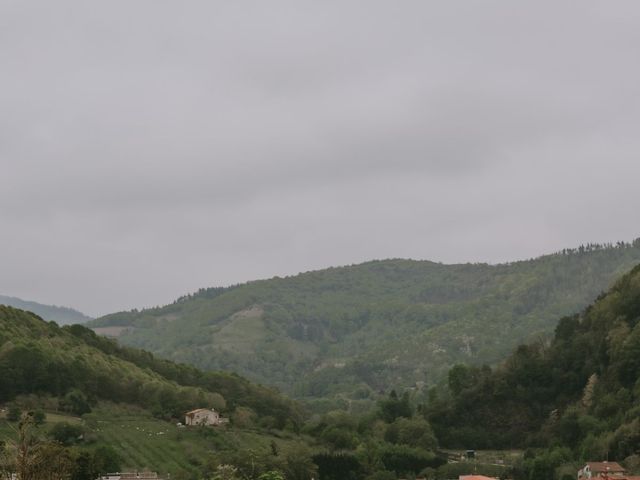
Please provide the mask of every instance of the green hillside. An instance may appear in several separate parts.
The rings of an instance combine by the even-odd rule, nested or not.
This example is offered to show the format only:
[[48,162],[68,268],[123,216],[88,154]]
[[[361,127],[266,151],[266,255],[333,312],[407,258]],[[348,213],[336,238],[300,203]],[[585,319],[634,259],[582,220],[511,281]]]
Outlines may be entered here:
[[43,304],[32,301],[28,301],[15,297],[0,295],[0,305],[5,305],[24,310],[30,311],[48,321],[54,321],[60,325],[75,324],[81,324],[90,321],[92,318],[78,311],[71,308]]
[[[146,469],[176,478],[204,478],[220,460],[228,462],[235,460],[239,452],[244,452],[247,462],[252,461],[262,469],[270,467],[269,462],[276,463],[279,459],[271,459],[274,444],[281,455],[283,464],[288,453],[297,451],[311,440],[307,437],[301,437],[291,432],[269,431],[260,429],[239,427],[210,429],[180,427],[173,423],[157,419],[144,410],[129,406],[100,402],[91,413],[85,414],[81,418],[63,413],[46,413],[44,422],[37,430],[40,437],[61,440],[70,448],[77,465],[83,454],[98,452],[107,452],[109,458],[115,459],[116,465],[108,465],[118,470],[133,471]],[[16,422],[9,421],[0,413],[0,440],[8,440],[16,437]],[[55,431],[63,424],[73,433],[82,433],[82,439],[61,437]],[[27,403],[33,403],[33,399],[26,399]],[[279,465],[280,468],[286,469],[286,465]]]
[[[430,426],[411,406],[408,394],[397,396],[395,392],[375,410],[364,416],[353,416],[344,412],[313,416],[305,423],[296,403],[265,387],[254,385],[235,375],[200,371],[192,367],[158,359],[144,351],[120,346],[80,325],[61,327],[22,310],[0,306],[0,475],[17,472],[18,478],[90,480],[107,471],[148,469],[170,474],[173,479],[282,480],[362,480],[382,470],[385,479],[392,480],[443,466],[446,462],[436,451],[438,445]],[[213,405],[231,421],[219,427],[186,427],[178,424],[187,409]]]
[[192,364],[204,369],[221,369],[233,371],[300,397],[323,398],[338,395],[349,401],[374,397],[381,389],[428,386],[443,377],[452,365],[462,362],[474,364],[495,363],[503,358],[519,343],[552,332],[558,318],[580,310],[622,274],[640,262],[640,240],[632,244],[592,245],[530,260],[498,265],[478,264],[445,265],[426,261],[398,260],[377,261],[244,284],[229,288],[204,289],[164,307],[108,315],[89,324],[101,333],[116,335],[121,343],[147,349],[163,357]]
[[94,402],[104,400],[137,405],[152,412],[159,418],[181,418],[185,411],[204,406],[214,406],[226,413],[241,407],[250,408],[261,418],[280,428],[286,425],[299,423],[301,418],[298,406],[271,389],[252,384],[241,377],[224,373],[199,371],[193,367],[154,358],[151,354],[131,348],[117,346],[114,341],[101,337],[81,325],[59,327],[55,322],[46,322],[34,314],[10,307],[0,306],[0,402],[7,402],[19,395],[53,396],[59,399],[61,408],[84,414]]
[[458,365],[449,374],[448,389],[433,390],[426,413],[441,443],[448,447],[486,448],[538,447],[548,449],[529,454],[529,478],[560,478],[556,467],[568,461],[599,461],[605,459],[622,461],[633,470],[640,471],[640,334],[640,265],[618,281],[609,292],[579,314],[564,317],[557,326],[551,343],[539,342],[521,346],[496,370]]

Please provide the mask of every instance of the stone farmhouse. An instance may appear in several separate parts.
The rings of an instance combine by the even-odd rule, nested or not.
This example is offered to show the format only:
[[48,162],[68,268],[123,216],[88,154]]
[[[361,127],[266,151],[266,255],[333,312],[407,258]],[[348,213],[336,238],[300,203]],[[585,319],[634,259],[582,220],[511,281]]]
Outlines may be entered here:
[[228,419],[221,417],[219,413],[213,409],[207,409],[201,408],[185,413],[185,425],[190,426],[217,426],[228,423]]
[[604,462],[587,462],[585,466],[578,471],[577,479],[580,480],[600,479],[619,480],[640,480],[640,476],[631,476],[626,474],[626,469],[616,462],[602,461]]
[[458,480],[499,480],[493,477],[489,477],[481,475],[460,475]]

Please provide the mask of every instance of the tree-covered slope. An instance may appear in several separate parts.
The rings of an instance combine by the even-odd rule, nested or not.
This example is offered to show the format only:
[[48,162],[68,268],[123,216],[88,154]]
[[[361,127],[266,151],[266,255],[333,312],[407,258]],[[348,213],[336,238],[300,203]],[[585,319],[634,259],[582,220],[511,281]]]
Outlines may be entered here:
[[296,405],[271,389],[255,385],[236,375],[214,372],[202,372],[191,366],[177,364],[156,358],[147,352],[116,345],[114,341],[99,336],[81,325],[59,327],[55,322],[46,322],[32,313],[0,305],[0,402],[6,402],[24,394],[47,395],[59,398],[72,409],[99,400],[136,404],[163,418],[181,418],[184,412],[193,408],[213,406],[231,414],[236,407],[249,407],[261,417],[269,417],[273,425],[282,427],[288,422],[300,422],[300,414]]
[[539,342],[521,346],[497,369],[457,366],[449,373],[449,389],[432,395],[428,414],[441,442],[446,446],[465,446],[469,448],[495,448],[533,446],[561,446],[571,450],[573,458],[585,460],[615,459],[620,460],[639,451],[640,445],[640,265],[618,281],[609,292],[580,314],[564,317],[557,326],[551,343]]
[[226,289],[204,289],[164,307],[108,315],[93,322],[91,326],[120,334],[119,342],[147,349],[163,357],[193,364],[201,368],[231,370],[303,397],[325,397],[336,393],[365,398],[382,389],[428,384],[441,377],[456,363],[494,363],[502,359],[519,343],[538,335],[551,333],[558,318],[582,309],[624,272],[640,262],[640,240],[630,244],[584,247],[530,260],[498,265],[478,264],[445,265],[426,261],[387,260],[300,274],[296,276],[252,282]]
[[31,301],[28,301],[15,297],[0,295],[0,305],[5,305],[24,310],[30,311],[48,321],[54,321],[60,325],[75,324],[82,324],[92,320],[92,318],[78,311],[71,308],[43,304]]

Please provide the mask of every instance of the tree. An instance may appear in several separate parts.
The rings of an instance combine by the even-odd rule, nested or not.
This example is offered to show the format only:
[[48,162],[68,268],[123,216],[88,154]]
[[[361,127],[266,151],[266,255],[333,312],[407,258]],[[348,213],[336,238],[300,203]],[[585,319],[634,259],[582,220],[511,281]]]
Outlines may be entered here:
[[82,415],[86,413],[91,413],[91,408],[89,402],[86,395],[82,392],[78,390],[72,390],[64,396],[60,403],[61,408],[64,410],[77,415]]
[[238,469],[235,466],[226,464],[222,464],[217,466],[210,480],[240,480],[240,477],[238,473]]
[[0,440],[0,479],[5,480],[11,480],[12,475],[15,471],[15,463],[7,444],[4,440]]
[[471,367],[461,364],[457,364],[451,368],[448,374],[448,384],[449,388],[454,395],[457,396],[464,390],[473,386],[476,380],[476,370]]
[[54,425],[49,432],[50,437],[57,442],[63,445],[68,446],[78,443],[84,433],[83,426],[71,424],[67,422],[59,422]]
[[95,472],[95,468],[92,455],[86,451],[82,451],[77,454],[75,459],[73,471],[71,476],[71,480],[94,480],[100,472]]
[[262,474],[258,477],[258,480],[284,480],[282,473],[276,470],[272,470],[266,472]]
[[21,419],[21,410],[17,405],[13,404],[9,406],[6,416],[6,419],[11,422],[15,422]]
[[286,459],[284,469],[287,480],[308,480],[317,476],[318,468],[312,458],[311,452],[305,445],[298,445],[286,453]]
[[322,440],[336,450],[348,450],[356,447],[358,440],[352,431],[343,426],[329,426],[323,431],[321,436]]
[[373,473],[367,477],[366,476],[367,480],[395,480],[397,477],[395,473],[395,472],[384,470],[380,470]]
[[409,418],[413,415],[408,392],[405,392],[399,399],[394,389],[392,390],[388,399],[384,400],[379,403],[379,408],[380,416],[386,423],[392,423],[396,418],[401,417]]
[[255,425],[256,415],[252,409],[245,407],[236,407],[233,414],[231,419],[234,425],[241,428],[249,428]]
[[33,414],[33,416],[34,422],[36,426],[39,426],[45,423],[46,419],[46,415],[44,411],[42,410],[36,410]]
[[32,415],[24,415],[19,425],[17,439],[7,451],[13,451],[7,463],[11,464],[14,469],[18,479],[23,480],[66,480],[72,471],[73,462],[69,451],[59,444],[43,441],[37,435]]
[[587,410],[591,407],[593,403],[594,391],[599,377],[595,373],[590,376],[588,381],[584,389],[581,403],[583,407]]
[[351,454],[341,452],[339,453],[321,453],[313,456],[313,461],[318,467],[318,471],[319,477],[323,480],[357,480],[361,475],[362,467],[357,457]]
[[408,418],[400,417],[393,422],[387,429],[385,436],[385,440],[392,443],[408,445],[409,446],[422,448],[426,450],[435,450],[438,445],[437,440],[430,425],[425,419],[420,417]]
[[110,472],[115,472],[120,471],[122,459],[112,447],[108,445],[103,445],[96,448],[93,453],[93,463],[97,474],[104,474]]
[[426,467],[437,467],[441,462],[433,453],[417,448],[401,445],[388,445],[383,448],[381,452],[381,460],[387,470],[394,471],[399,475],[410,473],[414,475]]

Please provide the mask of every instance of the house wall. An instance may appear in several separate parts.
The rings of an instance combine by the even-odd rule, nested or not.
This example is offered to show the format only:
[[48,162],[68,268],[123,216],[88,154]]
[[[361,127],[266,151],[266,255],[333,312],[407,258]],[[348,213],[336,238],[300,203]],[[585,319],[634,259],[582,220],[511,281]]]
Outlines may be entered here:
[[185,419],[185,425],[216,425],[220,423],[219,414],[213,411],[207,412],[198,412],[191,416],[187,416]]

